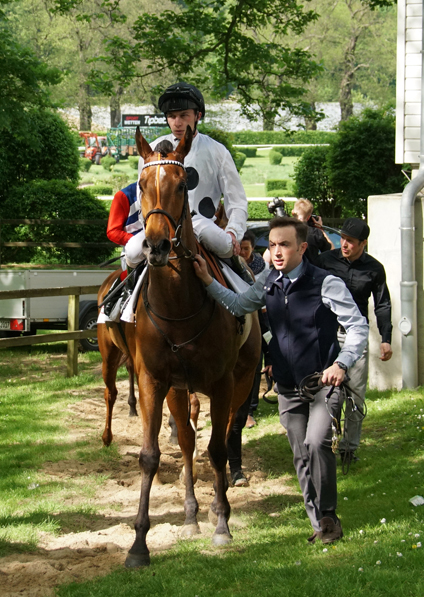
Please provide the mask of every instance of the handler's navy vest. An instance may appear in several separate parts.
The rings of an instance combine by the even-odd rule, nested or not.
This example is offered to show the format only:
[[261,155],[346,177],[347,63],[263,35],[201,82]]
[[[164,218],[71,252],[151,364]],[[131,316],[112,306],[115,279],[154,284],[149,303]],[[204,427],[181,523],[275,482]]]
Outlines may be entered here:
[[340,350],[337,338],[338,323],[336,316],[322,301],[321,293],[322,283],[329,273],[304,261],[303,273],[289,287],[285,296],[282,287],[282,280],[276,281],[281,272],[273,270],[266,282],[266,305],[269,322],[273,336],[270,345],[274,379],[285,388],[291,389],[297,386],[305,376],[322,371],[333,364]]
[[124,230],[128,233],[135,235],[143,229],[143,222],[139,220],[140,204],[137,199],[137,195],[136,191],[138,182],[135,182],[120,191],[125,194],[129,201],[129,214],[127,219],[125,223]]

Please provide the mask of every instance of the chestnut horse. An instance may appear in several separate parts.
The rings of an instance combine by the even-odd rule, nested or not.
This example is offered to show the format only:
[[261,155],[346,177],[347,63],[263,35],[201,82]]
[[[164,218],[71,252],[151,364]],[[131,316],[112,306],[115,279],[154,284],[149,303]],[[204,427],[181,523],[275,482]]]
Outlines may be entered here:
[[[125,563],[128,568],[150,565],[150,557],[145,538],[150,527],[148,508],[152,482],[159,465],[160,455],[158,438],[162,420],[163,401],[166,397],[170,411],[177,424],[179,443],[183,454],[185,490],[183,535],[189,536],[200,532],[197,520],[198,504],[194,494],[192,458],[195,444],[195,432],[189,423],[189,394],[198,391],[209,397],[212,428],[208,451],[215,474],[215,496],[210,508],[217,522],[212,544],[223,545],[232,540],[228,525],[230,507],[226,494],[228,486],[226,471],[227,454],[226,437],[238,409],[250,392],[260,351],[260,330],[256,315],[249,316],[242,327],[235,317],[211,298],[194,272],[193,257],[198,251],[188,206],[187,179],[183,162],[191,147],[193,131],[188,127],[184,137],[175,150],[166,155],[153,151],[137,128],[136,139],[138,151],[145,161],[139,182],[142,193],[142,212],[145,224],[145,239],[142,247],[149,267],[137,304],[135,324],[114,324],[109,330],[118,350],[129,353],[134,364],[139,390],[139,404],[142,415],[143,441],[139,459],[142,476],[140,503],[135,525],[136,536]],[[105,384],[117,374],[112,372],[118,361],[112,348],[103,358]],[[103,439],[108,439],[106,428]]]

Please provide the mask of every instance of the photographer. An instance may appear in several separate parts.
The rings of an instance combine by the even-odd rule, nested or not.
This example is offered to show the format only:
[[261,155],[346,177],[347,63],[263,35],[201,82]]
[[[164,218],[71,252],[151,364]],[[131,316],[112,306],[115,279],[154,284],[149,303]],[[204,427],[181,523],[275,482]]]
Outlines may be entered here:
[[308,232],[307,236],[308,248],[305,255],[312,264],[317,265],[318,257],[320,253],[334,249],[334,245],[327,237],[322,229],[322,219],[318,216],[313,216],[313,204],[307,199],[300,199],[295,202],[292,212],[292,215],[308,225]]
[[[322,219],[318,216],[313,216],[313,205],[308,199],[300,199],[295,202],[292,212],[292,215],[301,221],[308,225],[307,241],[308,245],[305,255],[309,262],[316,265],[319,253],[335,249],[333,244],[322,229]],[[289,216],[287,212],[284,200],[278,197],[274,197],[268,204],[268,210],[272,215],[280,217]],[[264,259],[268,261],[267,255],[264,255]]]

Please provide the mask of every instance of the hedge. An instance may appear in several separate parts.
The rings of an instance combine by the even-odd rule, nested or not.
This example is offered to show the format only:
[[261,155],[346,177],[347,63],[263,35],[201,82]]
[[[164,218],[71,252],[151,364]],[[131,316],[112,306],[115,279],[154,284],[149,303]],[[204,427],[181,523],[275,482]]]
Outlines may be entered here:
[[84,172],[88,172],[90,169],[92,165],[92,161],[90,159],[86,158],[80,158],[79,161],[79,167],[80,171]]
[[242,147],[238,148],[235,149],[237,149],[241,152],[245,154],[247,158],[250,158],[257,157],[257,148],[253,147]]
[[107,156],[101,158],[101,164],[103,168],[107,171],[111,171],[114,166],[116,165],[116,161],[113,157]]
[[290,147],[284,146],[286,147],[275,147],[271,150],[280,153],[282,157],[301,157],[305,151],[310,147],[308,146],[298,146]]
[[241,152],[237,152],[235,155],[234,160],[238,172],[240,172],[243,166],[246,159],[246,155],[245,154]]
[[336,133],[327,131],[296,131],[292,132],[280,131],[240,131],[232,133],[234,144],[262,145],[271,144],[316,144],[331,143]]
[[[248,206],[248,220],[270,220],[273,216],[269,212],[267,206],[267,202],[263,201],[249,201]],[[286,202],[286,210],[290,215],[294,205],[293,200]]]
[[131,156],[128,157],[128,162],[131,169],[138,170],[139,157]]
[[86,190],[90,192],[93,196],[108,195],[113,195],[113,188],[111,185],[103,184],[98,184],[89,187],[85,187]]
[[288,184],[290,181],[286,179],[269,179],[265,181],[265,187],[266,191],[273,191],[276,189],[287,189]]
[[275,151],[274,149],[269,152],[269,163],[272,165],[280,165],[282,160],[282,154],[277,151]]

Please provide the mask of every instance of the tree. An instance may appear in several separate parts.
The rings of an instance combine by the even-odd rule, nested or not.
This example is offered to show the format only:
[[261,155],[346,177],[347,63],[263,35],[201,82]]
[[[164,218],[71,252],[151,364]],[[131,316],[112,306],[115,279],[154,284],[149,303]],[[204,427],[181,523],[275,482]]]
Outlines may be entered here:
[[[311,102],[336,101],[340,103],[342,120],[349,118],[353,113],[354,94],[363,103],[369,102],[384,105],[395,97],[396,48],[396,11],[391,2],[371,3],[359,0],[312,0],[312,7],[321,15],[319,19],[308,26],[303,34],[292,41],[299,47],[308,49],[323,67],[321,73],[309,82],[307,97]],[[308,128],[314,128],[315,124],[312,120]]]
[[50,68],[43,62],[37,58],[31,50],[15,40],[11,28],[10,22],[5,12],[0,9],[0,127],[1,131],[14,129],[16,133],[23,130],[25,119],[25,110],[32,107],[45,107],[51,105],[49,86],[56,84],[61,80],[61,72],[55,68]]
[[347,121],[340,123],[338,132],[330,146],[327,161],[329,176],[329,181],[343,207],[345,213],[361,217],[367,214],[367,196],[402,192],[406,180],[402,173],[402,166],[395,164],[394,158],[395,152],[395,118],[392,111],[383,109],[374,110],[366,108],[360,117],[352,117]]
[[[297,48],[291,48],[284,41],[289,32],[300,33],[308,23],[316,18],[314,11],[304,10],[302,5],[293,0],[212,0],[207,3],[203,0],[187,0],[183,3],[178,1],[172,2],[173,10],[163,10],[160,15],[142,13],[133,25],[134,39],[130,42],[115,36],[106,43],[107,53],[103,60],[115,70],[104,73],[100,68],[93,74],[97,84],[105,92],[110,92],[114,84],[118,83],[124,87],[135,79],[142,80],[149,76],[172,73],[174,79],[188,79],[213,95],[216,99],[226,97],[232,94],[241,102],[241,112],[253,120],[263,117],[267,126],[271,126],[281,109],[285,109],[294,114],[310,114],[310,105],[302,100],[305,84],[320,69],[308,52]],[[161,84],[156,90],[156,94],[164,88]]]

